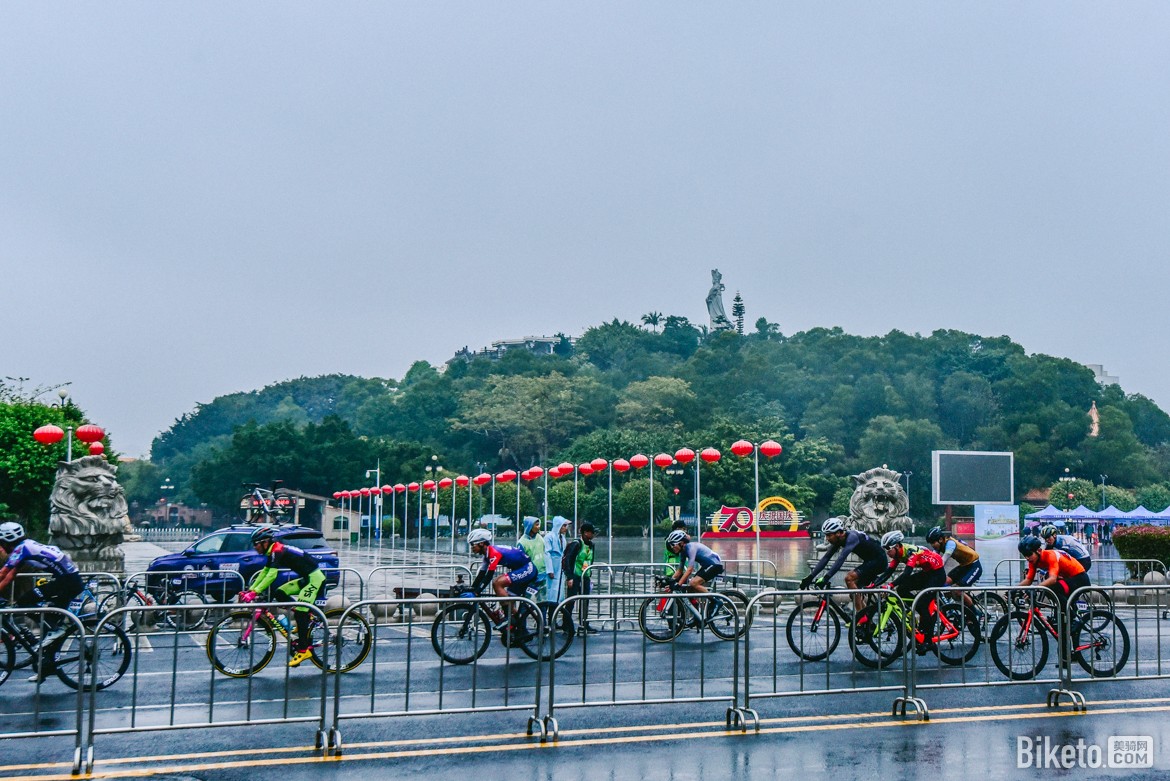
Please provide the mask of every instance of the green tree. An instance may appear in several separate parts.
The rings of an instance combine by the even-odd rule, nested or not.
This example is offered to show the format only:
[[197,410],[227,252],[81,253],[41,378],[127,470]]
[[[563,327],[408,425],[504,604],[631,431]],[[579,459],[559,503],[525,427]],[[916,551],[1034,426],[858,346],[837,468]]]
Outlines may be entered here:
[[75,429],[86,421],[80,408],[72,404],[51,407],[30,400],[20,399],[0,404],[0,494],[9,514],[15,515],[25,526],[29,534],[43,536],[47,527],[49,512],[49,497],[55,478],[58,462],[66,460],[66,443],[62,441],[48,447],[35,441],[32,433],[41,426],[51,424],[64,428],[71,426]]
[[641,320],[644,324],[652,327],[656,334],[657,330],[663,319],[662,313],[656,311],[652,311],[642,316]]
[[623,392],[617,405],[618,420],[623,426],[632,429],[680,432],[687,422],[692,422],[699,416],[700,410],[696,396],[686,381],[676,378],[652,377],[644,381],[631,383]]
[[744,332],[744,320],[746,309],[743,300],[738,290],[733,300],[732,310],[732,314],[736,324],[736,330],[738,334],[742,336]]
[[1118,509],[1126,510],[1133,509],[1139,504],[1154,512],[1159,512],[1170,506],[1170,483],[1156,483],[1142,488],[1135,492],[1134,497],[1136,501],[1133,507],[1128,508],[1118,504]]

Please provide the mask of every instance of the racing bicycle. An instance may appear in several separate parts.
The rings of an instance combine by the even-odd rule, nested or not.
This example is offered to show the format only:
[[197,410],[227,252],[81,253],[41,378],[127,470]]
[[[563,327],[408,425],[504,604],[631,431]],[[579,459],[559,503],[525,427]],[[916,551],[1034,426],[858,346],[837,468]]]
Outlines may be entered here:
[[[214,668],[228,677],[245,678],[262,671],[274,659],[278,635],[288,642],[291,656],[296,629],[282,607],[255,607],[231,612],[213,625],[206,638],[206,652]],[[314,665],[329,672],[349,672],[361,664],[369,654],[373,641],[368,621],[358,612],[350,612],[341,623],[342,609],[325,610],[325,622],[315,613],[310,613],[310,658]],[[323,598],[316,604],[325,604]],[[272,610],[282,613],[278,617]]]
[[[889,590],[889,594],[866,594],[866,603],[860,615],[867,617],[866,621],[850,623],[850,644],[857,662],[873,669],[881,669],[890,665],[906,651],[908,606],[901,597]],[[954,666],[962,665],[971,660],[977,653],[982,641],[978,618],[972,610],[961,603],[941,604],[932,596],[929,609],[935,613],[934,633],[927,647],[945,663]],[[921,644],[927,640],[920,631],[915,631],[915,641]]]
[[721,595],[703,598],[690,592],[671,577],[654,576],[656,588],[669,593],[681,593],[690,594],[689,598],[664,595],[644,599],[639,610],[639,625],[644,635],[653,642],[664,643],[674,641],[686,628],[709,629],[718,639],[735,640],[748,630],[751,621],[747,611],[748,599],[744,593],[733,589],[709,593]]
[[[101,616],[95,612],[77,613],[76,605],[93,604],[82,599],[84,592],[70,604],[70,612],[75,612],[82,624],[81,631],[71,620],[66,624],[62,635],[43,648],[41,638],[51,628],[45,615],[31,623],[25,619],[34,614],[0,611],[0,683],[6,680],[14,669],[35,664],[43,675],[54,674],[65,684],[74,689],[91,685],[96,678],[96,689],[102,690],[116,683],[128,669],[133,650],[129,639],[121,627],[109,622],[99,624]],[[0,598],[0,609],[8,605]]]
[[[1038,676],[1048,662],[1050,635],[1061,648],[1061,639],[1057,629],[1056,612],[1059,608],[1054,599],[1042,592],[1020,590],[1012,594],[1013,611],[998,621],[992,630],[989,641],[992,658],[1001,672],[1011,680],[1030,680]],[[1128,631],[1112,610],[1100,607],[1083,607],[1080,602],[1071,605],[1068,628],[1071,657],[1092,677],[1111,677],[1117,675],[1128,661],[1130,646]]]
[[[486,653],[491,637],[494,622],[491,613],[501,609],[500,603],[475,601],[457,601],[440,608],[431,626],[431,639],[434,650],[442,659],[452,664],[463,665],[471,663]],[[504,607],[511,619],[500,630],[501,643],[508,648],[518,648],[530,658],[545,661],[562,656],[572,644],[574,635],[570,628],[570,617],[563,611],[557,612],[558,602],[542,601],[534,608],[527,602],[510,603]],[[533,601],[539,592],[535,586],[528,585],[522,595]],[[472,591],[461,591],[458,596],[464,600],[474,600],[478,595]],[[453,591],[463,587],[463,583],[457,583]],[[553,625],[559,615],[559,626]],[[542,626],[544,631],[543,637],[539,631]]]

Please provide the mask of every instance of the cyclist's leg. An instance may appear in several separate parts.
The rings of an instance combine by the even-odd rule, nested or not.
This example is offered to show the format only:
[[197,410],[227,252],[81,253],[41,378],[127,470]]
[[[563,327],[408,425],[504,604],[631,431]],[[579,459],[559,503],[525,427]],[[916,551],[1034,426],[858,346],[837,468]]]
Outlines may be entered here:
[[[845,581],[848,588],[853,589],[869,587],[880,574],[886,569],[887,565],[884,559],[879,560],[865,561],[858,567],[846,575]],[[853,601],[856,614],[860,614],[864,608],[865,594],[853,594]]]
[[[948,579],[948,583],[963,587],[971,587],[977,582],[983,573],[981,561],[977,559],[970,564],[955,568]],[[973,601],[969,593],[963,592],[962,596],[964,604],[968,607],[974,607]]]
[[[295,593],[295,602],[313,605],[324,588],[325,580],[324,574],[318,569],[310,573],[308,577],[298,582],[304,585]],[[311,616],[308,607],[294,607],[293,615],[296,623],[299,649],[306,649],[311,645],[310,632]]]
[[717,577],[725,570],[722,564],[701,567],[697,572],[693,574],[689,581],[689,590],[695,593],[707,593]]

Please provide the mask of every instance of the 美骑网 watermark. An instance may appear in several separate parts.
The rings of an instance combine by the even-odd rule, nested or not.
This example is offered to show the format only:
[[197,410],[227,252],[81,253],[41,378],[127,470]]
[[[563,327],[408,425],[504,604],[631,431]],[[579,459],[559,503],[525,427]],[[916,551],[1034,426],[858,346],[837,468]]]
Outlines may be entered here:
[[1016,736],[1016,756],[1017,768],[1050,769],[1101,768],[1152,768],[1154,759],[1154,744],[1152,736],[1110,736],[1104,746],[1094,743],[1087,743],[1082,737],[1074,743],[1060,743],[1047,736]]

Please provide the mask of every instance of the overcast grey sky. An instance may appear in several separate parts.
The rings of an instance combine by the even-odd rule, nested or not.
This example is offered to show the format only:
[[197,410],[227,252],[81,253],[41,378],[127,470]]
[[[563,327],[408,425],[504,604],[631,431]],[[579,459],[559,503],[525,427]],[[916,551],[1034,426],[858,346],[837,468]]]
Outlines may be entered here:
[[789,333],[826,325],[861,334],[953,328],[1014,338],[1027,349],[1105,365],[1125,387],[1170,407],[1170,367],[1162,341],[1169,331],[1170,155],[1170,3],[593,3],[2,3],[0,13],[0,375],[31,377],[30,386],[71,381],[74,396],[128,456],[146,452],[153,436],[197,403],[295,376],[340,372],[399,378],[415,358],[441,363],[457,349],[521,335],[580,331],[614,316],[633,321],[652,309],[704,322],[711,267],[723,271],[726,305],[741,290],[750,322],[763,315]]

